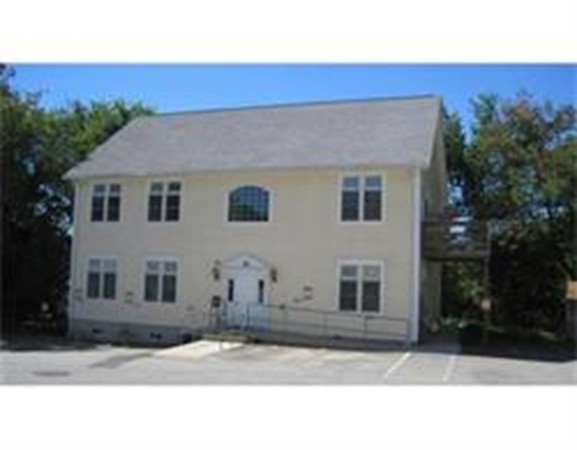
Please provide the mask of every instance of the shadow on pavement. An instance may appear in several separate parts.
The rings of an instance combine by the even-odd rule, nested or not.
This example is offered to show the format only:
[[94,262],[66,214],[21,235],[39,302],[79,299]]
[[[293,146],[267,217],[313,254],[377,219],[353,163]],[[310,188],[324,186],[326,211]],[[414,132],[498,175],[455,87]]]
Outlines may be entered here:
[[505,339],[494,336],[484,344],[481,337],[472,339],[466,336],[456,334],[448,335],[427,336],[424,342],[414,347],[414,351],[425,353],[457,353],[464,355],[525,360],[539,362],[557,362],[562,363],[566,362],[577,361],[577,345],[573,342],[568,341],[551,343],[537,342],[528,342],[524,340]]
[[521,343],[519,344],[510,343],[506,344],[494,343],[489,342],[485,345],[481,344],[471,344],[463,345],[461,349],[461,354],[465,355],[499,357],[504,358],[528,360],[538,362],[538,361],[547,362],[557,362],[561,363],[575,361],[577,360],[577,349],[575,345],[568,344],[550,345],[533,345]]
[[576,342],[566,337],[555,336],[551,334],[547,336],[538,332],[522,330],[490,329],[484,334],[482,328],[477,324],[472,324],[460,330],[459,337],[463,354],[519,359],[524,360],[550,362],[568,362],[576,360],[577,352]]
[[88,350],[96,348],[98,345],[94,343],[73,341],[63,336],[57,336],[48,334],[26,333],[18,333],[14,334],[3,334],[0,343],[0,350],[21,352],[32,351],[59,351],[82,350]]
[[[442,335],[440,336],[429,336],[420,344],[409,348],[413,351],[423,353],[433,353],[456,354],[549,362],[566,362],[577,361],[577,345],[573,342],[551,343],[533,343],[522,341],[517,342],[509,340],[489,339],[486,344],[477,339],[469,340],[457,335]],[[35,333],[19,333],[1,336],[0,345],[0,350],[20,352],[33,351],[76,351],[91,350],[108,344],[80,341],[74,341],[64,336]],[[250,339],[255,343],[285,345],[301,347],[330,348],[337,350],[382,352],[407,350],[402,345],[391,343],[373,343],[344,340],[333,340],[329,342],[313,342],[309,339],[300,341],[293,339],[281,339],[277,335],[277,339]],[[129,345],[136,348],[150,349],[150,346],[140,345]]]

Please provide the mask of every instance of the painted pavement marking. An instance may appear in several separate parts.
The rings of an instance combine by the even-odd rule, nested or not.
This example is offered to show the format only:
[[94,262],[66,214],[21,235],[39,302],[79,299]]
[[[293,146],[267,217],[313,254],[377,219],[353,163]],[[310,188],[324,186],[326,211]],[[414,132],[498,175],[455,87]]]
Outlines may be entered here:
[[383,379],[387,379],[399,368],[406,362],[411,355],[411,352],[406,352],[383,374]]
[[444,383],[448,382],[454,370],[457,360],[457,356],[458,355],[454,354],[449,357],[449,360],[442,380]]

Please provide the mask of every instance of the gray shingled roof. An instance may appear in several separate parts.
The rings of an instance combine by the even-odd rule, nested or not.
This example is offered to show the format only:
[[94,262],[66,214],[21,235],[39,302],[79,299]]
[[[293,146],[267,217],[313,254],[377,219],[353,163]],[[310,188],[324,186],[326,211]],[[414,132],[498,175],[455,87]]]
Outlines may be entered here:
[[427,167],[430,161],[441,110],[441,98],[430,96],[417,97],[317,103],[164,114],[135,119],[95,150],[88,159],[67,172],[68,179],[96,176],[165,174],[220,170],[360,166],[371,165],[393,165]]

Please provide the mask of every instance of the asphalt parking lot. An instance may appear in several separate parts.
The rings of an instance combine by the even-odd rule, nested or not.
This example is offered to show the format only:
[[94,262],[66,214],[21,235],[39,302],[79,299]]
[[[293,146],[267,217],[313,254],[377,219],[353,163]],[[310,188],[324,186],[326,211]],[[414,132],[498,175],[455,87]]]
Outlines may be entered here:
[[6,346],[0,350],[0,383],[7,385],[259,385],[507,385],[573,385],[577,383],[577,363],[575,358],[559,360],[530,359],[463,354],[457,345],[424,346],[407,349],[397,349],[374,351],[358,351],[255,344],[198,341],[193,343],[168,349],[135,348],[103,345],[69,345],[38,347],[31,346],[22,348]]

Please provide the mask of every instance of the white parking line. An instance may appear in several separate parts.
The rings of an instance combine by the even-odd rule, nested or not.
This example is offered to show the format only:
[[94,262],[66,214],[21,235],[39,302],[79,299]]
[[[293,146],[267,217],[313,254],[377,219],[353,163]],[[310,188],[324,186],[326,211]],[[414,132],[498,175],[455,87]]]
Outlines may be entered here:
[[383,374],[383,379],[387,379],[411,356],[411,352],[406,352]]
[[457,360],[457,355],[454,354],[449,357],[449,360],[442,380],[444,383],[448,382],[453,371]]

